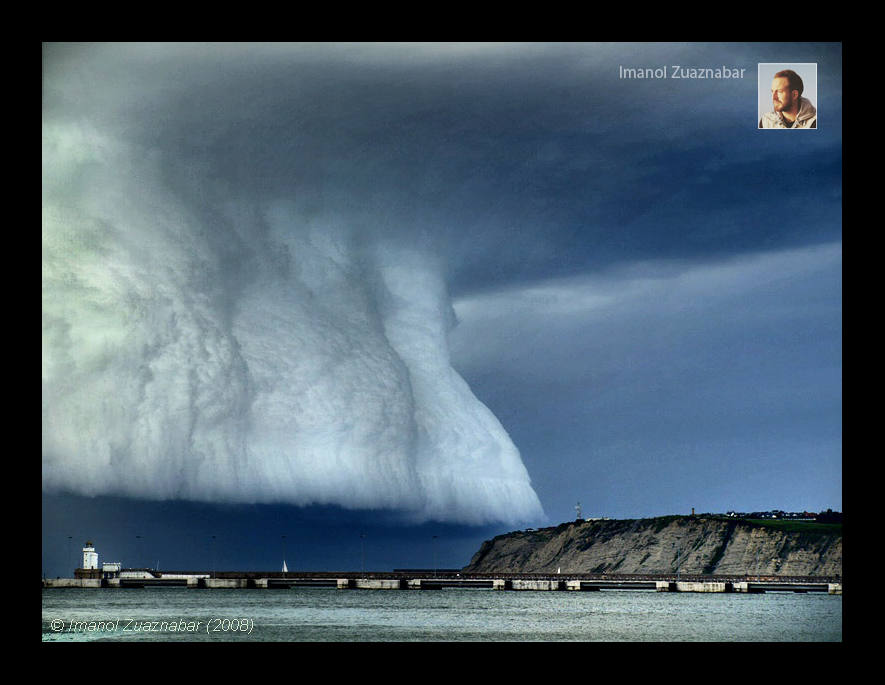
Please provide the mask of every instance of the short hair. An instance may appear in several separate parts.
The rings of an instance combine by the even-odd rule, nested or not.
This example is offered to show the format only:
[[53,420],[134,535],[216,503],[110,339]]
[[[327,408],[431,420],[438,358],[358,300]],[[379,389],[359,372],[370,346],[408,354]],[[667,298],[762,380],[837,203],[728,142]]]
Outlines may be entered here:
[[804,88],[803,80],[795,71],[787,69],[789,70],[782,70],[775,74],[774,78],[786,78],[789,83],[790,90],[797,90],[799,95],[802,95]]

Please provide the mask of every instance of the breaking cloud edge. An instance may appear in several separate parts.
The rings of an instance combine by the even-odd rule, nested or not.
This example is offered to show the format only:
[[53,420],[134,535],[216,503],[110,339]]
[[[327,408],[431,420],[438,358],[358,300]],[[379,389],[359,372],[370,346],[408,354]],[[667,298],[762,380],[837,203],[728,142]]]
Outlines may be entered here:
[[45,120],[43,136],[43,303],[42,442],[44,491],[202,501],[319,504],[397,511],[412,521],[437,520],[473,524],[535,520],[544,514],[517,449],[496,417],[480,402],[450,364],[447,337],[454,319],[441,270],[422,245],[387,239],[383,230],[359,230],[345,218],[324,213],[307,218],[285,198],[228,198],[224,184],[213,185],[201,177],[191,186],[171,186],[162,155],[110,136],[86,124]]

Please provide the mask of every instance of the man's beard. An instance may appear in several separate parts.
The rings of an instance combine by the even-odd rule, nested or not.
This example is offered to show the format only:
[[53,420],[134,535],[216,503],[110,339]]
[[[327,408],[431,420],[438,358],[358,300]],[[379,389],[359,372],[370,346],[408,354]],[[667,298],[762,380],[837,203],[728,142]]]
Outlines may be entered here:
[[777,102],[774,103],[774,112],[782,112],[786,111],[789,112],[797,101],[792,99],[791,100],[783,103]]

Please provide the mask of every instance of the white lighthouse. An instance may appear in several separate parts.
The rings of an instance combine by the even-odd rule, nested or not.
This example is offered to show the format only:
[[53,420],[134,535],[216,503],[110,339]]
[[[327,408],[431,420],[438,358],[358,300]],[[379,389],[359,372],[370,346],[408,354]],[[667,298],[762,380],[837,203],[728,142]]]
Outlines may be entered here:
[[98,569],[98,555],[91,541],[87,541],[83,549],[83,560],[82,569]]

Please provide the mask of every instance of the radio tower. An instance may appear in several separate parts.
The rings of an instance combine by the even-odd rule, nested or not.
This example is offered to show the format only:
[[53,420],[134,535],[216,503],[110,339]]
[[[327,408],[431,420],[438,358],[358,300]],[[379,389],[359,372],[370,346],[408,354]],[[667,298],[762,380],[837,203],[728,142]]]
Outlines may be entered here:
[[576,520],[583,520],[582,516],[581,505],[579,501],[575,507],[576,513]]

